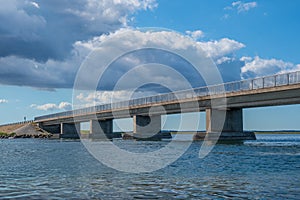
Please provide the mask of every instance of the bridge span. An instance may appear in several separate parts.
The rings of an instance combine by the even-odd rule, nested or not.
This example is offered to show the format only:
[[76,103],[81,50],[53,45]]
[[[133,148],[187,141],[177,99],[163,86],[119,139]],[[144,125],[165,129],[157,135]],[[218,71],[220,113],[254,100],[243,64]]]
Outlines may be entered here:
[[205,111],[206,113],[206,133],[198,133],[198,137],[203,138],[205,134],[213,135],[214,133],[221,132],[221,139],[255,139],[255,134],[243,131],[243,108],[296,104],[300,104],[300,71],[289,73],[227,83],[219,85],[215,85],[170,93],[118,102],[100,105],[47,115],[43,116],[35,117],[34,121],[43,129],[54,134],[58,134],[62,137],[79,136],[73,134],[80,130],[80,122],[90,122],[90,135],[99,138],[108,138],[110,139],[114,137],[113,128],[113,119],[132,117],[133,121],[133,135],[143,134],[148,135],[159,134],[161,129],[161,115],[170,114]]

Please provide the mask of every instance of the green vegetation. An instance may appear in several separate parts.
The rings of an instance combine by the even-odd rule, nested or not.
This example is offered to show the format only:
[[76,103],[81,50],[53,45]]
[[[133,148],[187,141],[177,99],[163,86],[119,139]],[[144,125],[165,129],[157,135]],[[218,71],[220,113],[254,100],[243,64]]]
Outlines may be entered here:
[[0,138],[5,138],[14,137],[15,135],[15,133],[8,133],[0,132]]
[[88,130],[81,130],[81,132],[80,130],[81,134],[89,134],[91,132]]

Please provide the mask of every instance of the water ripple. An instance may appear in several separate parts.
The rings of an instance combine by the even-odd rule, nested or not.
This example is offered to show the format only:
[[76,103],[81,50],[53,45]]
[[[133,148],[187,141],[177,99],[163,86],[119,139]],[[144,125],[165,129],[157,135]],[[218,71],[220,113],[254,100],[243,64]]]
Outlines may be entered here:
[[[267,135],[266,137],[260,136],[257,141],[249,142],[242,144],[218,144],[209,155],[203,159],[198,159],[199,143],[193,143],[189,149],[179,160],[167,167],[153,173],[133,174],[118,172],[103,165],[96,160],[86,151],[81,143],[77,141],[35,140],[30,139],[10,140],[0,140],[0,199],[137,199],[277,199],[298,199],[300,192],[299,180],[300,176],[300,139],[296,136],[289,137],[280,135],[280,146],[274,137]],[[139,152],[151,151],[163,146],[166,142],[144,142],[138,143],[130,141],[123,144],[123,148]],[[117,145],[122,145],[120,140]]]

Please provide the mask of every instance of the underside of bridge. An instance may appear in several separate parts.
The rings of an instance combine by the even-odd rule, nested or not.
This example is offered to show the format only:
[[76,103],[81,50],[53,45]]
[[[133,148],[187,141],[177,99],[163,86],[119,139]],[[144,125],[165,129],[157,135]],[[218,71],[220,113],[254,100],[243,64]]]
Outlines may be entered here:
[[[198,132],[193,136],[194,140],[203,140],[208,135],[208,139],[225,141],[236,140],[251,140],[256,139],[254,132],[243,132],[243,112],[242,108],[218,109],[206,108],[206,132]],[[154,115],[135,115],[132,117],[133,121],[133,133],[126,134],[126,138],[131,138],[139,140],[158,140],[172,137],[170,133],[162,132],[161,129],[161,115],[156,114]],[[121,133],[113,133],[113,119],[105,119],[101,120],[97,119],[92,119],[90,122],[90,130],[88,136],[88,138],[104,140],[109,140],[121,137]],[[40,123],[40,127],[49,132],[55,134],[59,134],[60,138],[80,138],[80,122],[68,123],[63,123],[47,125]]]

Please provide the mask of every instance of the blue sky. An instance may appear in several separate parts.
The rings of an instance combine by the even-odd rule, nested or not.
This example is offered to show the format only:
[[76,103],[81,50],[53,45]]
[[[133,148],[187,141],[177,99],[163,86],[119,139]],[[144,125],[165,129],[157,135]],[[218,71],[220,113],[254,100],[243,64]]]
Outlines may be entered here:
[[[225,82],[229,81],[268,75],[288,71],[300,70],[299,46],[300,42],[299,12],[300,1],[292,1],[234,1],[162,0],[101,1],[87,0],[18,1],[10,0],[2,0],[0,12],[0,124],[23,120],[24,115],[29,120],[36,116],[71,109],[73,99],[72,90],[77,71],[81,63],[91,50],[103,42],[103,37],[110,37],[118,35],[125,29],[132,29],[138,27],[160,27],[173,30],[191,37],[217,64]],[[300,125],[296,114],[300,112],[300,105],[251,109],[244,109],[244,129],[270,130],[277,129],[300,129]],[[106,102],[110,92],[108,88],[102,88],[105,90],[97,94],[97,103]],[[77,98],[88,105],[93,98],[87,94],[83,94]],[[135,42],[139,44],[145,36],[139,33],[135,33],[138,37]],[[166,128],[171,128],[176,119],[171,119]],[[116,68],[112,75],[123,70]],[[117,94],[123,95],[127,93],[121,92]],[[129,41],[132,36],[128,34]],[[152,77],[159,76],[154,73]]]

